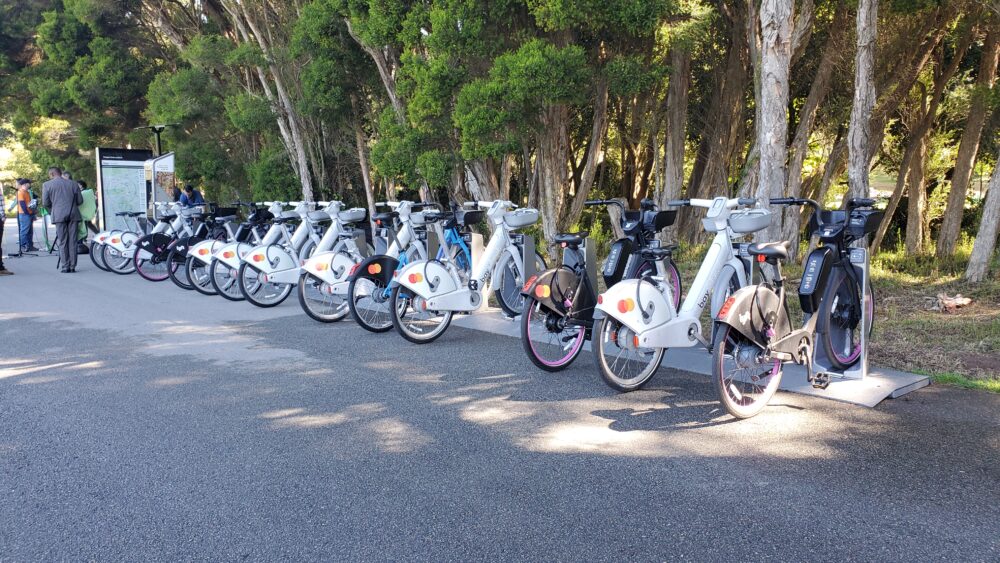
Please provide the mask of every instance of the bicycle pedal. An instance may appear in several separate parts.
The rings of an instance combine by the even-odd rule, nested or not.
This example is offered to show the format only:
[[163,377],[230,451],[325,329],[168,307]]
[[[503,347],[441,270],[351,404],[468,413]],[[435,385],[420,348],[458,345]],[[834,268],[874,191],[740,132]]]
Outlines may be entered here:
[[811,382],[813,388],[822,389],[826,390],[831,382],[830,374],[826,373],[816,373]]

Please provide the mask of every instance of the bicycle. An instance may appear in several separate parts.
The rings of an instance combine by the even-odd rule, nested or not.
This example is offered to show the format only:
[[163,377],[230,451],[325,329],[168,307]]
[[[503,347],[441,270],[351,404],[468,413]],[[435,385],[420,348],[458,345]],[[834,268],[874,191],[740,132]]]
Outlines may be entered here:
[[125,232],[144,232],[144,229],[140,226],[137,218],[141,216],[145,216],[146,212],[141,211],[139,212],[117,212],[114,216],[121,217],[127,229],[112,229],[99,232],[91,239],[89,250],[89,255],[92,262],[97,268],[103,271],[110,272],[111,270],[104,261],[104,247],[112,238],[119,237]]
[[[772,205],[809,205],[815,210],[808,231],[818,234],[822,245],[811,252],[806,261],[798,292],[801,307],[806,316],[801,327],[793,331],[781,263],[789,258],[788,241],[754,244],[747,250],[758,262],[771,264],[776,272],[773,279],[741,289],[728,298],[716,317],[713,353],[713,381],[723,405],[732,416],[743,419],[756,415],[765,407],[780,385],[784,363],[793,362],[806,367],[808,380],[815,388],[826,388],[830,382],[830,372],[816,373],[814,369],[817,337],[834,370],[844,370],[858,362],[862,353],[861,330],[871,331],[874,308],[874,295],[870,286],[863,283],[857,268],[851,260],[852,243],[866,240],[867,235],[876,231],[885,213],[872,208],[876,201],[871,199],[849,199],[845,210],[825,211],[813,200],[802,198],[777,198],[769,200]],[[868,326],[860,327],[862,317],[868,319]]]
[[168,270],[169,277],[173,283],[182,289],[189,290],[195,290],[194,284],[191,282],[186,265],[189,250],[198,244],[206,240],[214,240],[220,242],[225,242],[231,239],[235,234],[230,225],[236,218],[236,214],[217,217],[211,215],[199,223],[195,229],[195,233],[191,236],[179,239],[172,244],[166,260],[171,266]]
[[168,228],[161,232],[154,232],[141,237],[136,243],[136,249],[132,257],[136,272],[147,281],[162,282],[169,278],[172,270],[176,270],[179,264],[169,259],[172,248],[181,240],[195,235],[200,225],[205,210],[203,205],[190,208],[181,207],[175,210],[177,215],[168,214],[160,217],[160,222],[168,224]]
[[[740,245],[734,240],[767,227],[772,216],[766,209],[752,208],[735,211],[738,207],[753,205],[757,200],[719,197],[714,199],[673,200],[667,203],[673,207],[691,206],[708,209],[702,224],[707,231],[716,233],[691,286],[679,309],[675,305],[674,287],[659,275],[620,281],[598,297],[596,308],[604,316],[597,324],[593,349],[595,362],[605,383],[616,390],[626,392],[638,389],[647,383],[657,371],[667,348],[702,346],[709,350],[712,345],[703,337],[700,316],[710,301],[713,317],[730,294],[748,283],[750,276],[750,264],[740,257]],[[667,255],[663,249],[647,249],[647,257],[654,258]]]
[[266,208],[254,203],[234,202],[235,207],[248,207],[250,211],[246,219],[225,241],[209,240],[203,241],[190,248],[184,265],[187,276],[195,290],[205,295],[216,295],[217,292],[212,282],[211,267],[213,260],[223,258],[223,254],[227,252],[235,256],[260,244],[263,239],[262,231],[266,230],[274,216],[281,213],[282,205],[278,202],[272,202],[270,207]]
[[[523,308],[523,299],[520,295],[520,285],[524,279],[521,254],[511,235],[514,230],[532,225],[539,220],[538,210],[529,208],[519,209],[511,201],[497,200],[492,202],[471,202],[477,209],[456,211],[456,221],[465,226],[471,225],[476,216],[469,214],[484,208],[494,230],[478,264],[474,264],[471,273],[463,271],[453,260],[424,260],[408,264],[399,272],[392,290],[389,309],[393,325],[404,338],[415,343],[428,343],[436,339],[447,329],[455,312],[469,313],[481,307],[491,291],[501,288],[489,285],[491,280],[503,282],[503,275],[509,271],[518,285],[517,294]],[[541,270],[545,269],[544,261],[531,249]],[[498,295],[498,301],[504,302],[504,298]]]
[[[538,367],[546,371],[555,372],[566,368],[579,356],[585,341],[591,339],[597,294],[597,281],[588,275],[586,259],[580,248],[589,232],[557,234],[554,240],[570,257],[561,265],[530,277],[523,287],[524,303],[520,324],[522,345],[530,360]],[[591,200],[584,203],[587,207],[615,205],[621,209],[620,224],[626,236],[614,242],[602,270],[602,276],[608,288],[624,279],[644,278],[655,275],[664,277],[671,286],[675,309],[679,305],[681,292],[681,277],[671,255],[676,246],[667,247],[655,257],[647,255],[647,250],[661,247],[655,234],[675,222],[676,210],[659,211],[652,200],[644,199],[639,211],[627,211],[618,200]]]
[[[183,220],[180,216],[181,205],[177,203],[157,202],[155,206],[155,214],[161,218],[150,230],[148,223],[143,230],[123,231],[118,235],[106,239],[102,252],[103,261],[110,271],[123,275],[131,274],[137,269],[133,259],[137,248],[137,243],[141,238],[150,234],[168,233],[172,230],[176,231],[182,228]],[[130,216],[134,217],[145,216],[146,212],[130,212]],[[167,221],[162,219],[168,217]]]

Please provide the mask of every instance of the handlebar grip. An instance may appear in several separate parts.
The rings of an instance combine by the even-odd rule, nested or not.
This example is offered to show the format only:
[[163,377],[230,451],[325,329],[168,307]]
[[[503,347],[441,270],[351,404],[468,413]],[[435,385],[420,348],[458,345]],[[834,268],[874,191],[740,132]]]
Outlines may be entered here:
[[794,198],[788,197],[783,197],[779,198],[770,198],[768,202],[772,205],[795,205],[800,203]]
[[681,199],[679,200],[669,200],[666,205],[669,206],[679,207],[684,206],[690,206],[690,199]]
[[587,206],[601,205],[605,204],[605,200],[587,200],[584,205]]
[[756,198],[739,198],[738,201],[739,205],[754,205],[758,202]]

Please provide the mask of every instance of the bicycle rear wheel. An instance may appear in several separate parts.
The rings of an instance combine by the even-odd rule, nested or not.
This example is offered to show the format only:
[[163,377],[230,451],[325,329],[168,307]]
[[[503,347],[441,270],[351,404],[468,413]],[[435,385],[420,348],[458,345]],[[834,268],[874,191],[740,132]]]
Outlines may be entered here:
[[290,284],[281,284],[269,282],[264,279],[262,273],[244,261],[238,271],[238,286],[244,297],[253,305],[264,308],[274,307],[283,302],[290,294],[294,286]]
[[665,350],[664,348],[644,348],[639,346],[636,333],[612,317],[606,315],[595,328],[592,338],[595,362],[605,383],[618,391],[627,392],[642,388],[655,374],[661,363]]
[[194,287],[189,278],[186,266],[186,259],[181,257],[179,253],[175,247],[168,255],[167,263],[173,266],[167,271],[172,282],[179,287],[186,290],[193,290]]
[[191,282],[193,289],[205,295],[216,295],[217,293],[212,283],[212,278],[210,270],[210,265],[205,264],[199,260],[192,256],[188,256],[185,265],[185,269],[188,280]]
[[107,266],[109,271],[122,275],[130,274],[135,271],[135,265],[132,257],[125,256],[122,252],[110,245],[104,244],[102,251],[102,260]]
[[99,269],[103,271],[110,271],[103,259],[103,249],[105,245],[99,243],[95,240],[91,240],[89,256],[93,264]]
[[392,313],[392,322],[401,336],[411,342],[420,344],[432,342],[442,335],[450,324],[453,315],[452,311],[434,311],[426,309],[426,302],[420,297],[410,295],[410,291],[405,289],[400,284],[392,289],[389,308]]
[[241,301],[246,299],[240,289],[238,281],[238,269],[234,269],[219,260],[213,260],[210,269],[210,277],[212,285],[218,295],[232,301]]
[[760,360],[763,349],[728,325],[719,323],[713,342],[713,373],[712,378],[721,402],[729,414],[737,418],[743,419],[755,416],[765,407],[778,388],[783,372],[783,364],[776,359],[765,363]]
[[[521,293],[525,280],[522,272],[518,271],[517,264],[510,252],[506,252],[500,257],[499,268],[499,279],[491,281],[495,283],[494,290],[499,305],[506,314],[512,317],[521,314],[524,306],[524,297]],[[545,260],[535,251],[534,256],[536,273],[543,272],[546,268]]]
[[566,319],[542,307],[537,300],[529,296],[524,299],[524,308],[521,317],[521,341],[524,349],[530,360],[539,368],[551,372],[560,371],[568,367],[581,353],[586,336],[586,329],[582,326],[566,325]]
[[345,317],[349,312],[349,307],[345,296],[333,294],[328,284],[309,273],[303,273],[300,277],[298,284],[298,298],[303,311],[311,318],[320,322],[328,323],[338,321]]

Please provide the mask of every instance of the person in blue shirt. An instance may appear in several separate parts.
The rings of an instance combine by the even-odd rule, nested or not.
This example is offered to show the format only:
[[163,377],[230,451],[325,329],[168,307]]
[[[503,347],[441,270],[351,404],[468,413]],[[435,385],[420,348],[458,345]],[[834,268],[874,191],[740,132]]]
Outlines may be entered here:
[[205,204],[205,201],[201,193],[189,184],[184,186],[179,202],[186,207],[192,207]]

